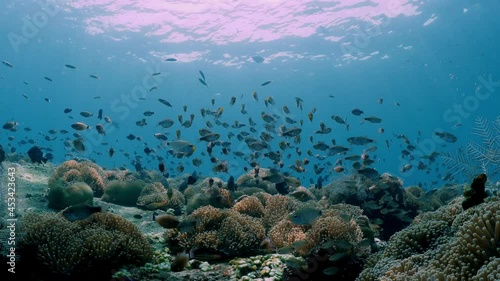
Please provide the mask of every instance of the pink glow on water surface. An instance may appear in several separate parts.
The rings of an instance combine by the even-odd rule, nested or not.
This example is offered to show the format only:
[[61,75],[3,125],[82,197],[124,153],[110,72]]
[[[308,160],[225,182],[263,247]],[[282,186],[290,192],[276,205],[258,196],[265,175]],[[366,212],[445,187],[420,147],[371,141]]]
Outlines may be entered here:
[[[355,24],[350,21],[362,21],[376,25],[382,24],[383,20],[401,16],[411,16],[419,14],[418,7],[414,1],[402,0],[374,0],[370,1],[354,0],[325,1],[275,0],[213,0],[169,1],[151,0],[147,1],[129,0],[75,0],[68,3],[72,9],[85,11],[83,20],[86,26],[86,31],[91,34],[105,34],[116,37],[116,32],[135,32],[142,33],[148,37],[153,37],[167,43],[178,43],[190,41],[207,42],[218,45],[239,42],[266,42],[281,39],[285,37],[308,37],[315,34],[319,28],[333,28],[341,25],[344,30]],[[328,37],[330,41],[338,41],[342,37],[337,35]]]

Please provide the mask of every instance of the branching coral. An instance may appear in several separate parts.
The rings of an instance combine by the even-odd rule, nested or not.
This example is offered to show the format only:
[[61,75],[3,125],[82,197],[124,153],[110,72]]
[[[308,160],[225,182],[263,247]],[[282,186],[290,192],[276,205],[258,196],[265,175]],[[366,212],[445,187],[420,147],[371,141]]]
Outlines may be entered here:
[[294,242],[301,241],[305,241],[306,237],[303,227],[295,225],[288,219],[283,219],[270,229],[268,235],[274,245],[278,248],[287,247],[291,246]]
[[128,264],[143,264],[151,259],[153,253],[152,248],[139,231],[135,225],[116,215],[108,213],[97,213],[84,220],[72,222],[67,221],[61,214],[49,214],[27,213],[23,218],[22,230],[24,234],[20,242],[19,250],[23,258],[22,262],[30,266],[33,271],[43,276],[54,278],[70,278],[93,277],[97,276],[103,277],[111,274],[111,269]]
[[287,196],[279,195],[275,195],[270,197],[266,200],[265,207],[265,213],[263,219],[264,226],[268,229],[275,225],[280,221],[288,216],[292,212],[297,209],[301,205],[299,201],[293,198]]
[[240,213],[248,215],[254,217],[259,218],[263,216],[264,216],[264,207],[258,198],[253,196],[249,196],[244,198],[233,206],[232,209]]
[[231,209],[220,209],[209,206],[205,206],[197,209],[185,219],[197,223],[189,232],[170,232],[165,236],[166,242],[171,244],[181,242],[187,246],[192,247],[199,252],[217,252],[229,256],[235,256],[248,255],[254,253],[258,250],[260,243],[265,239],[265,231],[260,220],[237,212]]
[[78,162],[74,160],[70,160],[63,163],[57,167],[53,174],[49,179],[48,184],[49,189],[58,181],[62,179],[65,183],[70,184],[74,182],[83,182],[87,184],[92,188],[95,197],[100,197],[103,193],[108,182],[105,171],[95,163],[87,161]]

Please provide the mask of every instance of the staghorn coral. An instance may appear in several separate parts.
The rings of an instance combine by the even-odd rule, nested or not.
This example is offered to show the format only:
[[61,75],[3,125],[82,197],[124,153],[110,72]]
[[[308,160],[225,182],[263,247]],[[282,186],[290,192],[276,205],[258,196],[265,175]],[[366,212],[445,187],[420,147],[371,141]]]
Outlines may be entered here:
[[57,167],[52,175],[48,181],[48,185],[49,189],[61,179],[65,182],[69,184],[76,182],[83,182],[89,185],[92,189],[95,197],[101,197],[104,192],[106,186],[108,182],[105,171],[100,167],[96,164],[90,161],[86,161],[78,162],[74,160],[70,160],[64,162]]
[[244,198],[235,204],[232,208],[234,210],[240,213],[248,215],[254,217],[259,218],[264,216],[264,207],[258,198],[253,196],[249,196]]
[[111,269],[130,264],[141,265],[151,260],[153,253],[152,248],[139,231],[135,225],[116,215],[108,213],[95,213],[85,220],[69,222],[60,214],[47,213],[43,214],[29,212],[23,218],[21,229],[23,233],[19,246],[19,252],[23,258],[22,263],[30,267],[34,274],[55,280],[67,280],[71,278],[88,278],[95,277],[99,280],[110,279]]

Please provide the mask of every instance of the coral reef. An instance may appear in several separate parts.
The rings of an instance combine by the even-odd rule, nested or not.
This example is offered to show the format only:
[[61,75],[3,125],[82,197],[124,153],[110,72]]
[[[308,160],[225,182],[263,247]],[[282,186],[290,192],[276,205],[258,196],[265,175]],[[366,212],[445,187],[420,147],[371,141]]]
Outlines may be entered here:
[[49,179],[48,184],[49,189],[59,180],[63,180],[64,182],[69,184],[75,182],[83,182],[90,186],[93,191],[95,197],[101,197],[103,194],[106,186],[108,182],[105,171],[100,167],[93,162],[87,161],[78,162],[74,160],[71,160],[64,162],[57,167],[52,175]]
[[265,228],[269,229],[275,225],[280,221],[285,218],[287,218],[290,213],[294,211],[300,206],[300,202],[293,198],[287,196],[281,195],[273,195],[272,197],[268,197],[264,205],[265,207],[263,222]]
[[40,279],[61,280],[92,278],[94,280],[109,280],[111,276],[111,269],[130,264],[141,265],[151,260],[153,253],[152,248],[139,231],[135,225],[116,215],[108,213],[96,213],[84,220],[69,222],[60,214],[47,213],[43,214],[29,212],[23,217],[22,224],[23,237],[19,245],[19,251],[23,257],[22,264],[30,269],[30,274]]
[[159,209],[165,210],[170,209],[174,209],[174,214],[179,215],[182,213],[182,210],[185,205],[185,199],[183,194],[179,191],[170,187],[167,189],[159,182],[155,182],[147,185],[143,188],[137,200],[137,205],[142,208],[150,210]]
[[113,180],[108,184],[102,197],[101,198],[103,201],[120,205],[127,206],[135,206],[138,198],[141,192],[145,185],[143,181],[139,180],[131,181],[125,181]]
[[233,206],[233,201],[231,195],[229,191],[215,186],[205,188],[201,189],[199,193],[194,194],[189,200],[186,207],[187,213],[189,214],[200,207],[209,205],[218,208],[229,208]]
[[51,186],[47,195],[48,207],[53,209],[60,210],[72,205],[86,204],[91,205],[93,204],[93,191],[86,183],[82,182],[72,182],[68,183],[61,180],[52,181]]
[[257,197],[253,196],[247,196],[249,197],[245,197],[236,203],[232,208],[234,210],[240,213],[248,215],[253,217],[260,218],[264,216],[265,211],[264,207],[261,202]]
[[220,209],[210,206],[204,206],[197,209],[186,218],[187,221],[195,221],[197,225],[187,232],[171,231],[167,231],[164,237],[169,246],[179,244],[183,246],[187,249],[193,248],[197,250],[197,253],[218,253],[225,256],[244,256],[256,253],[265,237],[265,230],[260,220],[244,214],[241,214],[231,209]]
[[500,197],[488,198],[486,202],[462,212],[459,199],[432,213],[419,215],[410,227],[394,235],[391,239],[387,248],[367,265],[357,280],[361,281],[374,280],[497,280],[500,276],[498,268],[498,258],[500,254]]
[[[399,179],[387,173],[383,173],[378,179],[370,179],[362,175],[351,175],[332,182],[320,190],[316,189],[310,190],[319,198],[327,195],[330,205],[342,203],[359,206],[364,210],[364,214],[373,222],[381,226],[380,235],[382,239],[387,240],[391,235],[400,230],[410,223],[417,212],[419,205],[414,195],[410,192],[406,192],[402,186],[403,182]],[[410,194],[412,198],[407,201],[407,194]],[[414,191],[418,194],[414,188],[409,191]]]

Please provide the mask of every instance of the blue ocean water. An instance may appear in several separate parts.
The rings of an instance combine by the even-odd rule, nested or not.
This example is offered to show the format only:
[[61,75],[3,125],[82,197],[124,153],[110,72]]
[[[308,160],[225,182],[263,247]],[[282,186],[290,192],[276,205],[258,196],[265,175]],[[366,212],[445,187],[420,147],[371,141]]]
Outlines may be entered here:
[[[369,167],[401,177],[405,186],[420,184],[427,188],[439,187],[448,182],[467,180],[457,175],[446,182],[442,180],[449,168],[440,157],[430,163],[425,156],[435,152],[442,154],[465,147],[471,140],[482,141],[473,134],[478,116],[492,122],[498,117],[499,65],[498,43],[500,2],[448,1],[402,2],[398,8],[383,8],[383,3],[340,1],[342,7],[336,8],[333,3],[314,1],[283,5],[278,1],[263,2],[255,8],[244,2],[214,1],[214,8],[195,1],[171,1],[157,7],[144,7],[140,1],[56,1],[3,1],[0,20],[0,59],[14,66],[0,65],[0,122],[17,121],[17,131],[1,130],[0,141],[5,150],[23,154],[35,144],[48,153],[51,148],[55,164],[76,157],[92,159],[105,168],[133,168],[132,161],[138,161],[145,169],[156,169],[162,156],[171,176],[195,171],[213,176],[210,156],[205,153],[207,143],[199,140],[198,130],[205,127],[208,120],[214,125],[213,131],[221,134],[221,140],[231,140],[231,153],[224,155],[219,147],[214,148],[213,156],[230,163],[229,172],[214,174],[224,179],[244,174],[244,167],[250,167],[252,150],[243,142],[227,137],[228,133],[249,132],[249,116],[257,123],[251,136],[257,138],[265,131],[261,113],[274,113],[279,118],[270,134],[275,138],[269,143],[271,151],[279,151],[279,141],[290,141],[291,147],[282,152],[283,170],[300,179],[306,187],[320,176],[328,177],[328,181],[356,171],[350,161],[343,160],[344,174],[331,171],[336,161],[352,154],[362,155],[364,149],[376,145],[378,150],[368,153],[373,162]],[[178,159],[168,154],[169,146],[154,137],[157,132],[168,133],[169,141],[176,139],[175,130],[181,130],[181,139],[195,144],[197,148],[192,156]],[[277,136],[279,125],[294,126],[284,123],[283,104],[291,110],[289,118],[303,122],[300,144],[294,145],[293,139]],[[78,121],[90,125],[93,129],[81,132],[86,148],[81,154],[63,143],[75,139],[71,125]],[[319,141],[332,145],[332,140],[350,149],[347,154],[332,155],[321,161],[313,156],[327,154],[312,147]],[[232,124],[236,121],[247,125],[239,130],[215,125],[214,117],[200,115],[200,108],[214,110],[225,109],[219,121]],[[363,146],[349,145],[347,138],[356,136],[370,137],[375,143]],[[452,133],[458,139],[453,144],[435,136],[435,131]],[[193,126],[185,129],[177,120],[179,114],[186,121],[191,113],[195,115]],[[277,167],[263,155],[264,151],[254,160],[262,167]],[[96,118],[99,108],[119,126],[107,124]],[[174,127],[164,130],[156,124],[167,117],[175,121]],[[301,174],[290,166],[305,159],[310,160]],[[416,148],[410,152],[412,160],[400,152],[407,147],[402,135]],[[327,135],[316,134],[321,120],[333,131]],[[363,117],[378,116],[383,120],[380,124],[361,123]],[[341,116],[349,125],[349,130],[332,120],[331,115]],[[99,135],[95,129],[97,123],[105,124],[106,136]],[[200,69],[206,76],[207,88],[198,81]],[[192,165],[192,158],[200,158],[204,164],[198,168]],[[326,168],[322,174],[314,174],[313,164]],[[265,107],[264,99],[271,96],[277,103]],[[158,102],[158,97],[167,100],[174,106],[170,108]],[[297,109],[295,97],[303,99],[303,110]],[[364,110],[360,117],[350,113],[355,107]],[[139,128],[135,123],[145,117],[148,125]],[[80,116],[81,111],[93,112],[94,116],[87,118]],[[142,137],[142,141],[126,139],[129,134]],[[416,168],[420,160],[428,166],[421,171]],[[252,55],[266,59],[261,64],[253,60]],[[117,152],[112,158],[107,154],[110,146]],[[146,146],[156,151],[148,155],[143,151]],[[228,104],[233,96],[238,99],[232,107]],[[142,114],[148,110],[155,113],[147,118]],[[234,151],[242,151],[246,156],[236,157]],[[308,121],[308,115],[314,108],[313,121]],[[401,171],[406,164],[413,165],[408,171]],[[251,95],[255,90],[259,96],[258,102]],[[64,108],[72,108],[70,115],[63,113]],[[34,144],[22,144],[22,140],[33,140]],[[183,172],[176,171],[179,165],[186,167]],[[248,114],[240,113],[243,103]],[[164,61],[168,58],[177,58],[174,62]],[[69,134],[60,134],[64,128]]]

